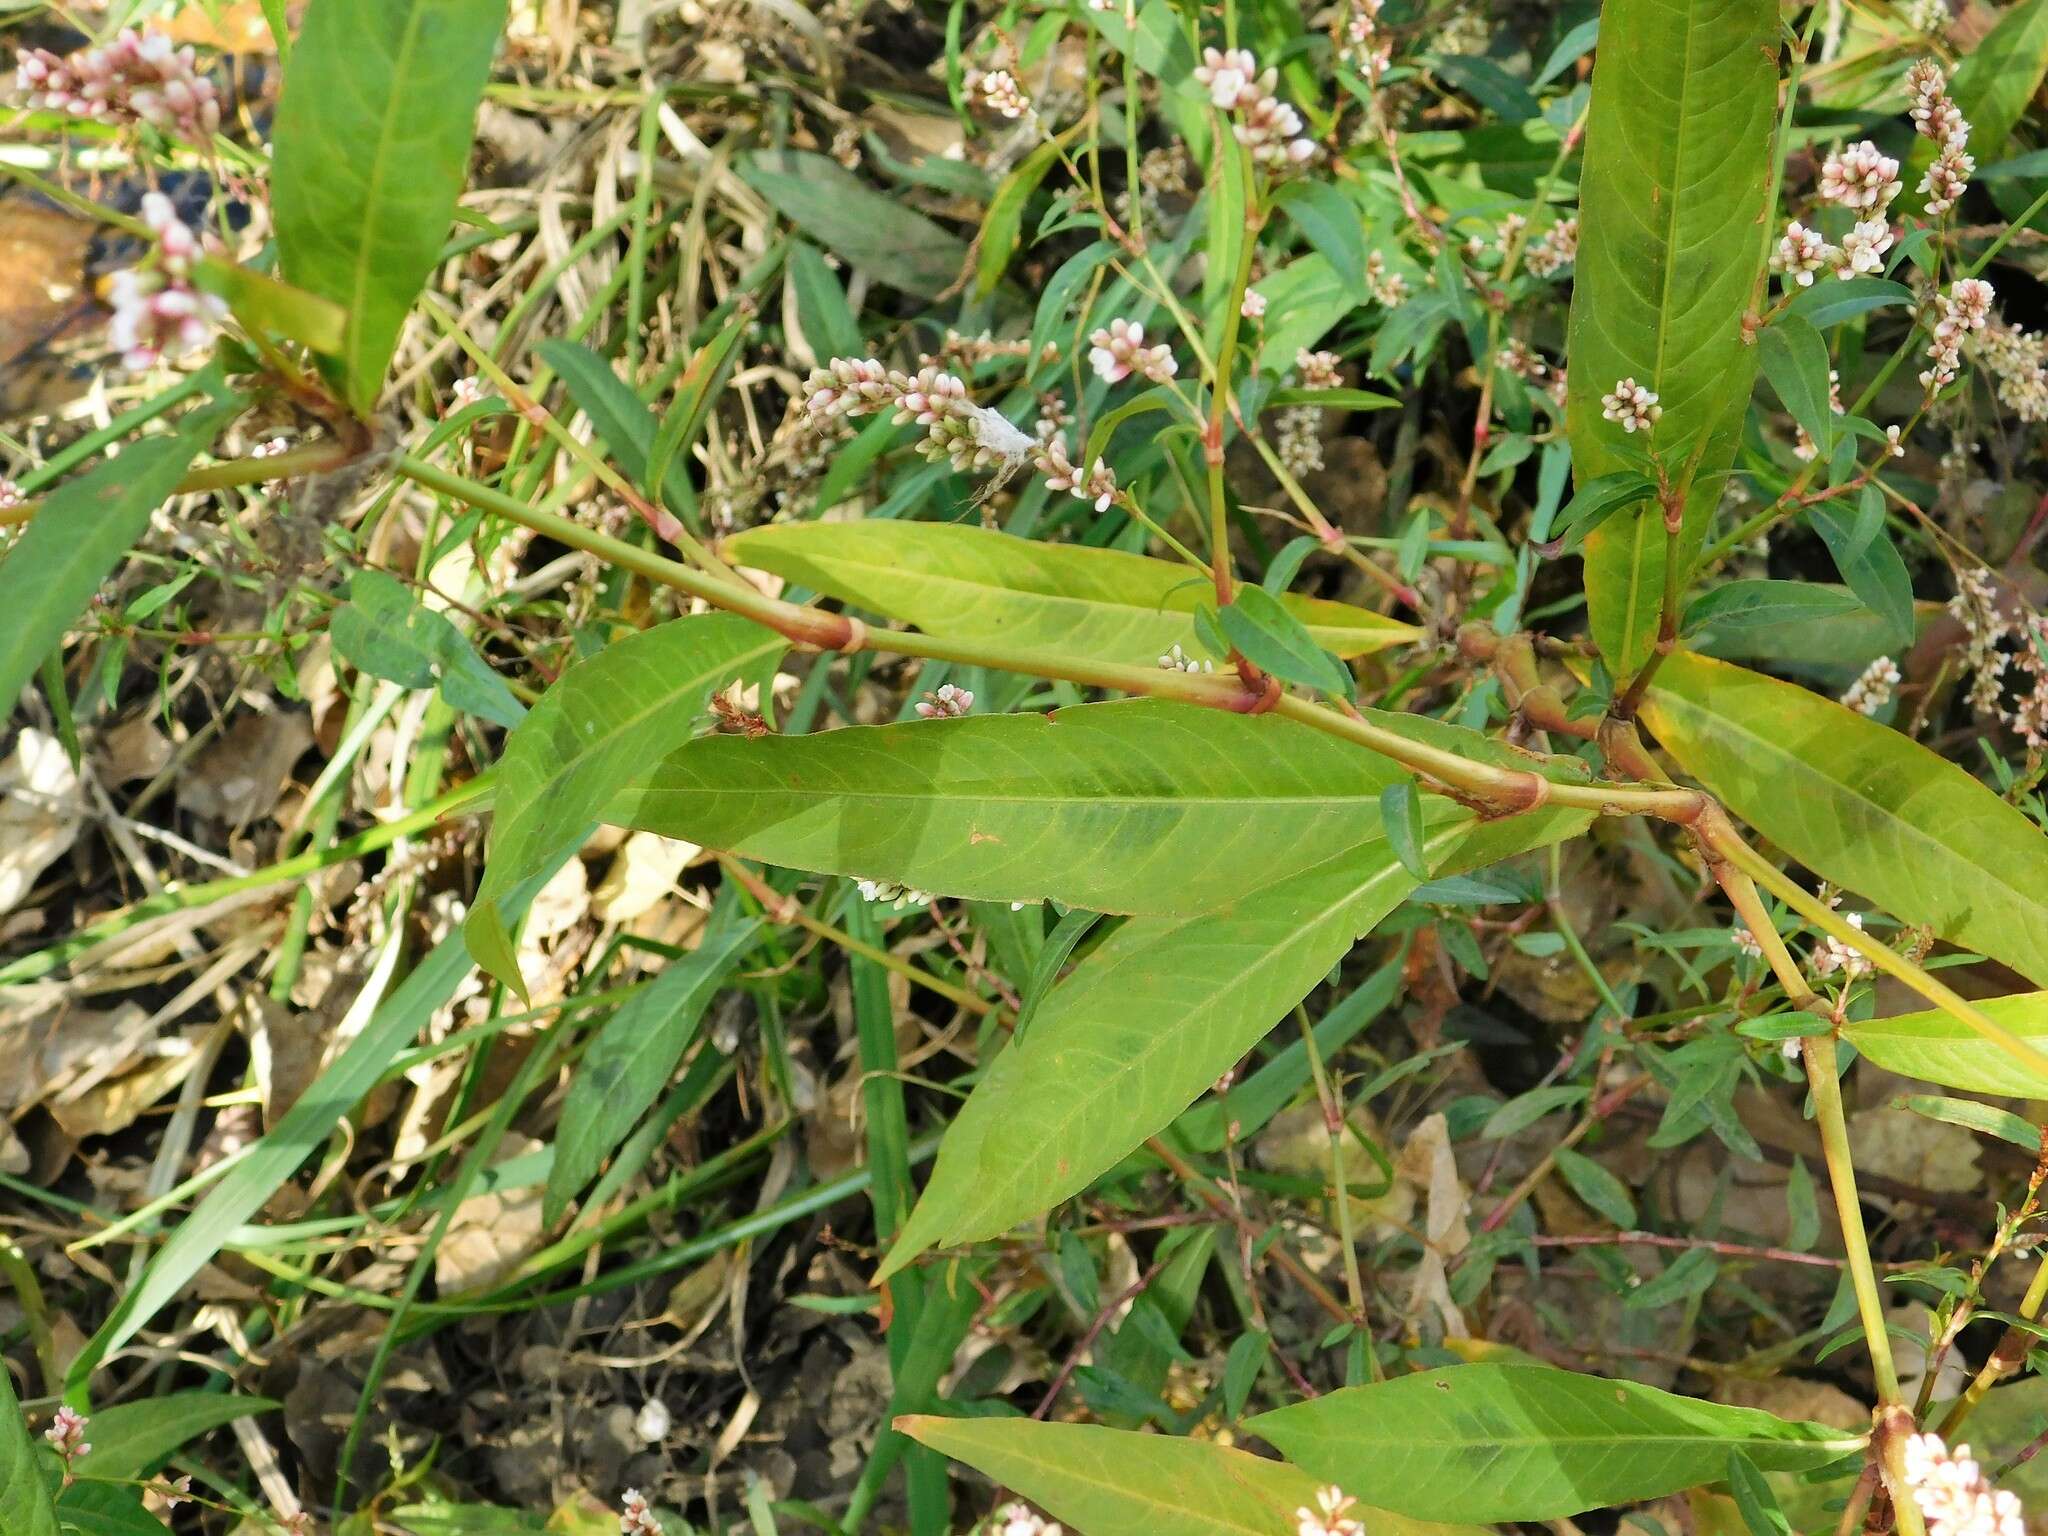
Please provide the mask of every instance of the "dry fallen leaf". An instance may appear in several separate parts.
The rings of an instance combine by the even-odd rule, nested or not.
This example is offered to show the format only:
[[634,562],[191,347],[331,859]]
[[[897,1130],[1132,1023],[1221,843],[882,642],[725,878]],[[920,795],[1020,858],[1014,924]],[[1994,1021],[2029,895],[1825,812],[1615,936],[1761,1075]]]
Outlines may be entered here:
[[603,921],[626,923],[644,914],[672,890],[682,869],[703,851],[697,844],[642,831],[629,834],[592,898],[592,911]]
[[[457,1207],[434,1262],[437,1291],[444,1298],[462,1291],[486,1286],[505,1275],[542,1240],[541,1190],[536,1187],[474,1195]],[[499,1163],[536,1151],[540,1144],[528,1138],[509,1134],[500,1149]]]
[[43,871],[73,845],[83,823],[86,806],[77,776],[58,739],[33,728],[25,728],[18,738],[13,756],[0,766],[0,914],[19,906]]

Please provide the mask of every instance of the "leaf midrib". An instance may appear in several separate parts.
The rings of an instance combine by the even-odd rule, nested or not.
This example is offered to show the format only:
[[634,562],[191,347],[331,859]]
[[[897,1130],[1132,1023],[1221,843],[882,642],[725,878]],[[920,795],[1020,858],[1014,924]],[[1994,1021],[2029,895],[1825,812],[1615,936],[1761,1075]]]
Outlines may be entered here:
[[[769,652],[781,649],[787,642],[777,637],[714,666],[702,667],[685,682],[655,697],[644,709],[620,718],[617,725],[594,738],[586,738],[588,745],[576,753],[574,760],[579,767],[600,754],[612,751],[621,736],[671,707],[678,696],[689,692],[728,669],[739,669]],[[567,775],[536,772],[536,781],[543,785]],[[521,816],[511,824],[523,830],[536,817]],[[571,723],[565,712],[559,722],[564,725]]]
[[[1193,619],[1195,608],[1183,609],[1111,597],[1052,592],[930,570],[911,569],[843,552],[821,554],[797,552],[798,559],[821,566],[841,566],[863,574],[900,578],[906,576],[980,596],[995,594],[1034,598],[1044,602],[1154,617]],[[1311,634],[1345,635],[1414,628],[1360,608],[1356,622],[1343,625],[1301,618]],[[1200,574],[1190,569],[1190,582],[1201,579]],[[742,564],[746,563],[744,550],[739,551]]]
[[1678,694],[1662,690],[1653,690],[1662,694],[1665,706],[1680,712],[1690,712],[1731,736],[1758,745],[1769,758],[1789,765],[1798,778],[1822,785],[1838,797],[1864,806],[1907,834],[1914,845],[1944,851],[1956,857],[2026,909],[2048,909],[2048,903],[2030,897],[2007,882],[2003,876],[1924,830],[1886,805],[1860,793],[1841,780],[1830,777],[1766,737],[1758,735],[1736,716],[1714,713]]
[[[1069,1095],[1064,1115],[1049,1124],[1043,1139],[1047,1145],[1057,1144],[1076,1124],[1086,1119],[1096,1104],[1113,1095],[1113,1086],[1122,1084],[1163,1049],[1179,1048],[1188,1020],[1183,1017],[1179,1028],[1158,1030],[1145,1047],[1091,1082],[1092,1093]],[[1311,918],[1297,924],[1288,938],[1264,951],[1260,958],[1268,964],[1302,945],[1340,913],[1358,901],[1363,891],[1386,878],[1408,878],[1396,863],[1361,876]],[[1018,1183],[1014,1170],[1010,1179],[986,1182],[987,1196],[957,1215],[948,1226],[956,1234],[986,1219],[984,1214]],[[1471,830],[1469,823],[1461,823],[1427,840],[1425,852],[1435,853],[1440,839]],[[1213,913],[1177,921],[1176,928],[1210,920]],[[1213,1011],[1217,995],[1212,994],[1205,1012]],[[1382,840],[1368,839],[1361,848]],[[1042,1015],[1037,1027],[1044,1028]]]
[[[370,253],[377,246],[384,187],[392,142],[400,114],[398,110],[399,93],[395,89],[388,94],[380,124],[377,151],[371,166],[362,238],[355,243],[349,312],[351,372],[361,369],[367,296],[374,266]],[[394,85],[408,76],[427,5],[415,4],[410,9],[402,43],[393,63],[392,78]]]

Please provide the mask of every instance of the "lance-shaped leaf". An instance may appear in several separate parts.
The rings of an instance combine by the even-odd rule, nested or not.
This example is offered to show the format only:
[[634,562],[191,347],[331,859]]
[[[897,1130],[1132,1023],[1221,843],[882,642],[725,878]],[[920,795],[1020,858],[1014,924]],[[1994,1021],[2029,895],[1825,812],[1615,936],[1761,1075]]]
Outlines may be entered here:
[[680,619],[625,638],[564,673],[509,736],[498,770],[495,819],[485,876],[465,927],[465,941],[479,964],[510,986],[521,987],[510,928],[501,905],[548,867],[564,846],[579,842],[622,786],[690,739],[713,692],[772,663],[788,643],[773,632],[731,615],[715,614]]
[[600,1028],[573,1077],[559,1123],[543,1204],[543,1223],[550,1228],[661,1093],[694,1037],[702,1016],[734,964],[759,937],[760,920],[717,913],[697,947],[671,961],[653,980],[636,990]]
[[0,563],[0,613],[6,614],[6,640],[0,647],[0,717],[11,711],[21,689],[63,639],[67,627],[148,526],[153,511],[167,499],[231,407],[215,407],[198,412],[176,432],[130,444],[123,453],[53,491]]
[[59,1529],[50,1491],[10,1377],[4,1367],[0,1367],[0,1527],[13,1536],[58,1536]]
[[[1182,1536],[1295,1536],[1298,1510],[1316,1508],[1317,1480],[1297,1468],[1210,1441],[1086,1425],[1003,1418],[955,1419],[920,1416],[899,1420],[897,1427],[912,1438],[978,1470],[1042,1508],[1081,1536],[1152,1536],[1163,1531]],[[1441,1525],[1380,1511],[1370,1514],[1367,1528],[1377,1536],[1481,1536],[1475,1528]]]
[[271,189],[281,272],[286,281],[342,305],[348,315],[339,355],[347,400],[362,415],[373,407],[406,314],[442,249],[466,175],[476,109],[506,13],[506,0],[311,0],[292,52],[277,113]]
[[[2048,1099],[2048,1077],[2006,1053],[2001,1047],[1945,1012],[1932,1010],[1844,1024],[1842,1033],[1869,1059],[1886,1070],[1959,1089],[1996,1095]],[[1974,1006],[2001,1026],[2039,1050],[2048,1051],[2048,992],[2033,992],[1977,1001]]]
[[[1259,890],[1214,913],[1187,919],[1133,918],[1087,957],[1045,999],[1022,1037],[998,1054],[948,1130],[923,1196],[877,1276],[884,1279],[928,1248],[992,1237],[1077,1193],[1165,1126],[1239,1059],[1417,884],[1381,838]],[[1451,853],[1472,826],[1469,814],[1438,800],[1439,821],[1425,844],[1433,861]]]
[[[1601,397],[1626,377],[1659,394],[1662,416],[1647,439],[1673,482],[1688,489],[1677,557],[1689,572],[1732,460],[1756,368],[1756,350],[1742,339],[1742,318],[1752,301],[1763,255],[1773,117],[1777,101],[1778,10],[1772,0],[1612,0],[1602,8],[1581,188],[1580,237],[1570,321],[1569,427],[1575,474],[1581,482],[1634,466],[1623,445],[1641,454],[1646,439],[1602,418]],[[1626,678],[1646,661],[1658,626],[1668,539],[1661,514],[1649,503],[1611,518],[1587,539],[1585,578],[1592,632],[1613,674]]]
[[[1203,573],[1179,564],[1118,551],[1036,542],[977,527],[884,520],[783,525],[753,529],[726,542],[730,558],[943,636],[1082,654],[1102,660],[1149,664],[1176,645],[1197,652],[1193,611],[1214,593]],[[1280,600],[1323,649],[1345,658],[1412,641],[1419,633],[1411,626],[1347,604],[1291,595]]]
[[1765,1412],[1688,1399],[1639,1384],[1523,1364],[1474,1364],[1428,1371],[1346,1390],[1256,1416],[1246,1426],[1314,1477],[1338,1484],[1367,1504],[1412,1515],[1483,1522],[1553,1520],[1612,1505],[1660,1497],[1722,1478],[1730,1451],[1740,1450],[1764,1471],[1804,1472],[1857,1453],[1864,1440],[1823,1425],[1782,1420]]
[[1902,734],[1817,694],[1725,662],[1680,652],[1662,666],[1644,704],[1643,719],[1676,761],[1740,817],[1815,873],[1952,942],[2002,960],[2037,983],[2048,983],[2048,837],[2021,812],[1958,767]]
[[1052,900],[1107,912],[1184,916],[1207,911],[1379,834],[1381,792],[1407,777],[1387,759],[1279,716],[1247,716],[1163,701],[1137,700],[1027,714],[910,722],[792,737],[710,737],[692,742],[619,792],[601,819],[795,868],[885,880],[938,895],[999,902]]

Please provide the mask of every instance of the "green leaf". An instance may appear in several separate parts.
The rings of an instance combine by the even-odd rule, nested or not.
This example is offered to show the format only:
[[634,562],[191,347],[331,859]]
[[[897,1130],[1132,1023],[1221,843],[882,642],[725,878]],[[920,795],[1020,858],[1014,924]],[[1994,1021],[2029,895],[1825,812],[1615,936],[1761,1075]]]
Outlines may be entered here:
[[153,1474],[175,1451],[210,1430],[236,1420],[278,1408],[282,1405],[270,1399],[190,1390],[116,1405],[93,1412],[89,1428],[90,1451],[74,1461],[73,1470],[80,1478],[116,1480],[139,1478]]
[[602,819],[793,868],[889,881],[942,896],[999,902],[1052,900],[1097,911],[1194,916],[1379,835],[1381,790],[1404,777],[1391,761],[1276,715],[1250,716],[1164,701],[1136,700],[1065,708],[1046,715],[974,716],[749,740],[718,735],[695,741],[639,775],[612,800]]
[[1414,782],[1404,777],[1385,787],[1380,796],[1381,818],[1385,837],[1401,866],[1419,881],[1426,881],[1431,875],[1423,854],[1424,832],[1421,801]]
[[881,283],[927,299],[939,299],[957,282],[968,261],[967,243],[898,200],[876,191],[826,155],[799,151],[761,149],[740,156],[735,167],[742,178],[803,233]]
[[2043,1128],[2011,1112],[1976,1102],[1939,1096],[1911,1095],[1901,1101],[1906,1109],[1919,1115],[2005,1140],[2038,1155],[2043,1146]]
[[24,1413],[14,1393],[11,1375],[0,1365],[0,1529],[12,1536],[58,1536],[57,1518]]
[[523,987],[502,902],[535,877],[563,848],[580,843],[616,792],[648,764],[660,760],[690,739],[712,693],[781,654],[788,642],[772,632],[734,615],[710,614],[676,620],[625,638],[563,673],[509,737],[497,773],[496,809],[486,874],[463,931],[477,963],[516,991]]
[[1308,241],[1330,262],[1340,281],[1355,292],[1365,287],[1365,238],[1358,204],[1328,181],[1296,180],[1285,184],[1273,200]]
[[324,1143],[340,1121],[380,1079],[398,1051],[452,995],[471,965],[453,934],[439,944],[374,1012],[368,1022],[249,1154],[224,1176],[175,1230],[70,1368],[67,1386],[82,1386],[104,1355],[128,1342],[164,1305],[183,1295],[194,1276],[217,1255],[233,1231],[254,1216],[280,1187]]
[[243,327],[252,333],[282,336],[325,355],[337,355],[345,345],[349,313],[336,303],[223,259],[205,256],[194,267],[194,284],[224,300]]
[[[1082,1536],[1291,1536],[1297,1529],[1296,1510],[1315,1507],[1316,1480],[1296,1468],[1206,1440],[1018,1418],[943,1418],[919,1416],[897,1421],[901,1432],[978,1470],[1042,1508]],[[1368,1517],[1372,1536],[1480,1536],[1479,1532],[1377,1512]]]
[[[965,525],[871,521],[777,525],[748,530],[727,541],[730,558],[949,638],[987,640],[1117,662],[1150,664],[1176,644],[1197,651],[1193,613],[1213,595],[1205,574],[1185,565],[1119,551],[1038,542]],[[1281,604],[1305,625],[1317,645],[1343,658],[1413,641],[1414,627],[1350,605],[1290,595]]]
[[223,421],[220,408],[199,411],[174,433],[131,443],[118,455],[52,492],[0,562],[0,613],[6,613],[7,641],[0,648],[0,711],[11,712],[23,687],[33,678],[45,657],[61,645],[66,629],[149,525],[152,513],[170,496],[191,463]]
[[559,1122],[543,1205],[543,1224],[550,1228],[661,1093],[694,1036],[705,1010],[733,966],[760,935],[761,920],[716,917],[698,947],[669,962],[653,980],[634,992],[603,1025],[575,1071]]
[[1743,1521],[1753,1536],[1793,1536],[1792,1528],[1768,1482],[1752,1460],[1740,1450],[1730,1450],[1725,1475]]
[[1380,410],[1398,407],[1402,403],[1396,397],[1373,391],[1354,388],[1319,389],[1300,387],[1275,389],[1267,398],[1265,404],[1270,408],[1297,405],[1306,405],[1345,410]]
[[131,1486],[101,1482],[77,1482],[64,1489],[57,1499],[56,1514],[64,1530],[72,1536],[165,1536],[165,1525],[145,1509],[140,1490]]
[[1786,1202],[1789,1219],[1788,1241],[1796,1251],[1809,1251],[1818,1237],[1820,1228],[1816,1193],[1812,1174],[1802,1159],[1795,1154],[1789,1174],[1786,1191]]
[[977,256],[975,290],[977,297],[986,298],[994,292],[1019,245],[1025,211],[1034,193],[1058,158],[1061,145],[1049,138],[1029,154],[1007,175],[991,200],[982,227]]
[[1680,632],[1688,636],[1709,630],[1726,634],[1798,625],[1860,611],[1863,605],[1855,595],[1841,587],[1787,580],[1757,579],[1732,581],[1703,593],[1686,608]]
[[[1970,126],[1970,150],[1981,163],[1995,161],[2048,72],[2048,0],[2023,0],[2000,13],[1996,26],[1963,55],[1950,80],[1950,95]],[[1908,165],[1913,172],[1922,174],[1935,153],[1932,145],[1916,138]],[[1903,176],[1910,194],[1920,175]]]
[[1231,645],[1255,666],[1284,681],[1349,698],[1356,692],[1349,670],[1316,643],[1301,620],[1288,610],[1282,601],[1258,586],[1240,587],[1231,603],[1218,609],[1218,620]]
[[1910,644],[1914,633],[1914,612],[1910,573],[1886,529],[1882,493],[1874,486],[1868,486],[1858,495],[1854,512],[1838,502],[1816,504],[1806,509],[1806,517],[1827,546],[1839,572],[1855,596],[1883,620],[1888,649]]
[[[1875,1064],[1889,1071],[1958,1089],[2000,1096],[2048,1099],[2048,1077],[2013,1059],[1997,1045],[1945,1012],[1933,1010],[1845,1023],[1842,1034]],[[1977,1000],[1973,1006],[2037,1049],[2048,1050],[2048,991]]]
[[1657,487],[1651,479],[1636,470],[1619,470],[1600,475],[1577,487],[1571,499],[1554,515],[1544,552],[1553,556],[1570,552],[1581,546],[1591,534],[1621,510],[1655,498]]
[[1555,1154],[1556,1165],[1575,1194],[1590,1208],[1624,1230],[1634,1229],[1637,1221],[1636,1207],[1627,1187],[1618,1177],[1592,1159],[1569,1148],[1559,1148]]
[[340,357],[346,399],[360,416],[373,409],[407,312],[440,255],[467,172],[476,109],[506,15],[506,0],[312,0],[306,10],[285,76],[275,126],[271,194],[281,273],[288,282],[341,305],[349,314]]
[[1646,698],[1643,719],[1674,759],[1742,819],[1818,875],[1874,901],[1907,922],[1932,926],[1936,936],[2004,961],[2035,982],[2048,982],[2048,837],[2017,809],[1958,767],[1902,734],[1821,696],[1727,663],[1681,652],[1666,660]]
[[383,572],[365,567],[351,577],[349,603],[335,612],[329,629],[335,649],[345,660],[365,673],[415,689],[438,688],[450,707],[509,728],[518,724],[526,712],[503,679],[493,672],[447,616],[423,606],[404,585]]
[[1912,290],[1901,283],[1881,278],[1863,276],[1851,278],[1820,281],[1795,293],[1787,309],[1788,315],[1802,318],[1815,328],[1824,329],[1875,309],[1914,302]]
[[858,321],[848,302],[843,285],[816,248],[804,241],[793,242],[788,257],[788,276],[794,294],[797,314],[804,339],[819,362],[834,357],[861,356],[863,345]]
[[1765,1471],[1801,1472],[1828,1465],[1859,1450],[1864,1440],[1819,1424],[1783,1421],[1765,1412],[1684,1398],[1639,1384],[1525,1364],[1474,1364],[1430,1371],[1336,1392],[1252,1418],[1245,1426],[1319,1480],[1334,1482],[1367,1504],[1403,1513],[1464,1521],[1545,1521],[1673,1493],[1719,1479],[1731,1451],[1742,1451]]
[[661,497],[670,466],[679,454],[685,456],[701,431],[718,396],[729,377],[742,339],[754,322],[752,313],[743,309],[732,316],[721,330],[696,353],[679,381],[674,399],[652,442],[646,473],[647,495]]
[[[1369,842],[1249,895],[1223,911],[1187,919],[1133,918],[1085,958],[1045,999],[1028,1032],[997,1055],[947,1131],[923,1196],[876,1277],[885,1279],[927,1249],[994,1237],[1079,1192],[1185,1109],[1318,983],[1416,884],[1383,841]],[[1431,833],[1429,852],[1440,859],[1456,847],[1472,824],[1462,813]]]
[[1692,1249],[1682,1253],[1665,1269],[1630,1292],[1624,1303],[1624,1310],[1650,1310],[1684,1301],[1705,1293],[1717,1279],[1719,1267],[1717,1257],[1707,1249]]
[[[1649,438],[1671,477],[1687,494],[1678,557],[1689,574],[1733,459],[1756,367],[1756,349],[1743,341],[1742,325],[1761,267],[1778,85],[1779,10],[1773,0],[1612,0],[1602,8],[1581,188],[1581,234],[1571,309],[1569,431],[1576,474],[1583,482],[1626,466],[1623,447],[1643,448],[1602,416],[1601,397],[1626,376],[1657,393],[1664,413]],[[1588,539],[1585,578],[1592,631],[1612,674],[1629,678],[1648,660],[1657,629],[1668,538],[1660,515],[1648,509],[1609,521]]]
[[1831,401],[1830,361],[1825,341],[1812,323],[1789,312],[1764,329],[1759,337],[1761,368],[1787,411],[1803,427],[1823,458],[1831,454],[1837,425]]

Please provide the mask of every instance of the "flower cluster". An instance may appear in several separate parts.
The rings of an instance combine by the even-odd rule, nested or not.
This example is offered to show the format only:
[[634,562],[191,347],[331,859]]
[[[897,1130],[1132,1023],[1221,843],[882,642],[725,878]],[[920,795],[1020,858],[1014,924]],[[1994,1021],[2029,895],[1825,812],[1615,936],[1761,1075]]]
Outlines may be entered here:
[[982,75],[980,82],[980,89],[985,105],[1007,119],[1016,120],[1024,117],[1031,111],[1031,102],[1012,73],[1006,70],[995,70]]
[[1827,266],[1837,253],[1819,232],[1795,220],[1789,223],[1772,256],[1771,263],[1773,270],[1785,275],[1801,287],[1811,286],[1815,274]]
[[167,34],[126,29],[109,43],[61,56],[41,48],[23,49],[17,59],[16,82],[31,107],[63,112],[76,117],[112,123],[146,123],[166,133],[177,132],[189,139],[206,139],[219,129],[221,115],[218,91],[212,82],[198,73],[192,48],[177,49]]
[[1938,389],[1954,381],[1959,372],[1963,339],[1968,333],[1984,331],[1990,317],[1993,289],[1987,281],[1979,278],[1967,278],[1958,281],[1936,301],[1937,315],[1929,345],[1930,366],[1919,375],[1921,384],[1931,389]]
[[1157,663],[1161,669],[1194,673],[1198,672],[1207,673],[1215,670],[1213,661],[1188,656],[1179,643],[1175,643],[1168,652],[1159,657]]
[[67,1405],[58,1408],[52,1422],[45,1432],[44,1439],[66,1463],[90,1452],[92,1446],[83,1439],[88,1420]]
[[1882,212],[1902,189],[1897,160],[1882,153],[1872,141],[1865,140],[1834,150],[1823,164],[1819,188],[1821,198],[1852,210]]
[[1934,217],[1946,213],[1960,198],[1976,165],[1966,148],[1971,128],[1947,93],[1947,81],[1940,67],[1930,59],[1921,59],[1908,68],[1906,85],[1911,105],[1908,111],[1918,133],[1936,144],[1936,157],[1917,188],[1927,199],[1927,212]]
[[902,911],[929,905],[933,898],[930,894],[889,881],[876,879],[861,879],[856,882],[860,894],[864,900]]
[[[1871,963],[1854,947],[1828,934],[1811,957],[1816,976],[1827,977],[1840,973],[1845,981],[1851,981],[1871,971]],[[1864,916],[1859,913],[1848,913],[1845,921],[1859,932],[1863,930]]]
[[1890,657],[1881,656],[1872,662],[1841,697],[1840,703],[1865,715],[1874,715],[1889,703],[1901,678],[1900,669]]
[[1062,1536],[1062,1525],[1047,1520],[1022,1503],[1014,1501],[998,1508],[992,1515],[989,1522],[989,1536]]
[[10,479],[0,477],[0,511],[16,510],[26,502],[26,495],[18,483]]
[[1000,464],[1005,470],[1027,462],[1056,490],[1064,490],[1104,511],[1118,494],[1114,473],[1099,459],[1086,468],[1072,462],[1057,429],[1037,437],[1026,434],[999,413],[969,400],[962,380],[927,363],[915,376],[889,369],[877,359],[836,358],[812,372],[804,384],[801,409],[808,421],[823,422],[893,409],[899,421],[919,423],[928,429],[922,450],[933,459],[947,458],[961,472]]
[[1333,1484],[1317,1490],[1315,1508],[1301,1507],[1295,1512],[1297,1536],[1364,1536],[1364,1525],[1349,1513],[1357,1502]]
[[1261,320],[1265,314],[1267,305],[1265,297],[1254,289],[1247,289],[1240,303],[1240,314],[1242,318],[1250,320]]
[[1355,0],[1344,25],[1340,53],[1341,60],[1357,70],[1370,85],[1378,85],[1391,65],[1393,42],[1379,36],[1379,16],[1384,0]]
[[1603,418],[1620,424],[1625,432],[1647,431],[1661,417],[1662,411],[1658,395],[1629,377],[1618,381],[1613,391],[1602,396]]
[[144,195],[140,212],[157,240],[152,262],[116,273],[108,285],[113,314],[108,333],[126,368],[138,372],[206,344],[227,308],[217,297],[197,291],[189,279],[200,248],[198,238],[178,217],[169,197],[154,192]]
[[1994,320],[1988,323],[1978,344],[1980,362],[1996,380],[1999,399],[2025,423],[2038,423],[2048,419],[2048,336]]
[[1576,216],[1557,221],[1528,247],[1525,265],[1532,275],[1541,278],[1551,277],[1576,260],[1579,236],[1579,220]]
[[1274,94],[1278,71],[1270,69],[1260,73],[1254,56],[1246,49],[1221,50],[1205,47],[1203,63],[1193,70],[1194,79],[1207,90],[1216,108],[1238,114],[1233,134],[1259,164],[1277,167],[1302,164],[1314,156],[1314,142],[1302,135],[1304,126],[1298,113]]
[[1381,305],[1391,308],[1401,305],[1409,296],[1408,282],[1402,274],[1389,268],[1382,253],[1376,250],[1368,255],[1364,270],[1365,283],[1370,296]]
[[967,715],[973,706],[975,694],[947,682],[934,691],[927,692],[915,707],[917,715],[925,719],[955,718]]
[[1287,407],[1276,415],[1274,426],[1274,450],[1282,466],[1297,479],[1325,468],[1321,436],[1323,411],[1320,407],[1305,404]]
[[1907,1441],[1904,1456],[1905,1477],[1930,1536],[2024,1536],[2026,1525],[2020,1500],[2012,1492],[1996,1490],[1964,1444],[1951,1451],[1937,1434],[1919,1432]]
[[651,1509],[645,1496],[638,1489],[627,1489],[623,1497],[620,1524],[621,1536],[664,1536],[664,1528]]
[[1105,327],[1091,333],[1089,361],[1097,376],[1108,383],[1117,383],[1135,373],[1155,383],[1163,383],[1177,373],[1177,364],[1168,343],[1160,343],[1146,347],[1142,325],[1116,317]]
[[1303,387],[1318,390],[1334,389],[1341,385],[1340,358],[1338,354],[1325,350],[1311,351],[1304,348],[1297,351],[1295,362],[1300,374]]

